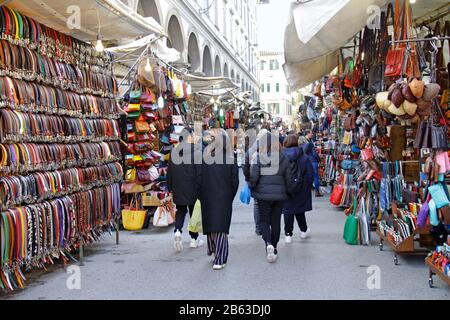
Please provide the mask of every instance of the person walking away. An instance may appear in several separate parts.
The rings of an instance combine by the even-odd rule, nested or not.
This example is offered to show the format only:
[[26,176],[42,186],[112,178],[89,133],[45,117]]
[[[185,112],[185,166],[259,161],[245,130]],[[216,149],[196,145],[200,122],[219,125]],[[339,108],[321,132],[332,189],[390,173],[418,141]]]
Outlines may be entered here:
[[[182,236],[183,228],[187,212],[192,217],[194,207],[198,197],[197,188],[197,167],[194,162],[194,151],[196,147],[193,140],[191,131],[185,142],[181,141],[172,151],[168,166],[167,179],[168,190],[172,193],[174,202],[177,209],[175,219],[175,234],[174,247],[177,252],[183,251]],[[198,233],[189,232],[191,239],[190,244],[190,248],[196,248],[202,244]],[[174,163],[174,157],[177,157],[177,164]]]
[[323,197],[323,196],[320,192],[320,187],[319,168],[320,158],[316,151],[316,149],[313,138],[314,136],[313,131],[309,130],[306,135],[307,143],[304,149],[305,152],[312,164],[313,168],[314,180],[315,196],[318,197]]
[[[204,159],[198,176],[200,195],[203,230],[207,237],[208,249],[208,256],[214,255],[213,270],[220,270],[224,268],[227,262],[229,253],[228,236],[230,229],[232,214],[232,205],[239,186],[239,176],[238,167],[231,148],[231,143],[229,137],[223,129],[213,129],[209,132],[212,137],[212,141],[207,145],[204,153],[206,157],[212,157],[217,160],[211,164]],[[216,143],[221,139],[223,143]]]
[[[290,162],[280,151],[280,146],[276,138],[274,142],[271,133],[268,133],[259,140],[259,151],[253,157],[250,170],[250,179],[249,183],[254,197],[258,202],[262,235],[264,241],[266,246],[266,257],[268,262],[272,263],[276,261],[278,257],[277,247],[280,237],[280,229],[281,217],[284,201],[288,200],[288,193],[291,188],[291,182],[292,170]],[[272,148],[272,143],[275,143],[274,148]]]
[[[249,137],[246,138],[247,147],[246,149],[247,151],[245,155],[245,162],[242,167],[244,176],[246,182],[249,183],[250,177],[250,162],[254,154],[258,152],[258,138],[262,137],[268,133],[268,129],[262,129],[259,133],[256,140],[251,147],[249,144]],[[258,236],[262,236],[260,222],[259,213],[258,200],[254,198],[254,206],[253,211],[255,226],[255,234]]]
[[296,219],[301,232],[300,233],[300,237],[304,239],[308,237],[310,233],[310,230],[307,225],[305,213],[312,210],[312,199],[311,188],[313,181],[313,167],[309,158],[305,155],[302,147],[299,147],[299,140],[296,134],[291,134],[286,139],[284,145],[283,153],[293,164],[294,162],[298,172],[293,174],[303,177],[303,181],[296,193],[290,194],[288,199],[284,203],[283,212],[285,228],[285,243],[292,243],[292,239],[294,227],[294,219]]

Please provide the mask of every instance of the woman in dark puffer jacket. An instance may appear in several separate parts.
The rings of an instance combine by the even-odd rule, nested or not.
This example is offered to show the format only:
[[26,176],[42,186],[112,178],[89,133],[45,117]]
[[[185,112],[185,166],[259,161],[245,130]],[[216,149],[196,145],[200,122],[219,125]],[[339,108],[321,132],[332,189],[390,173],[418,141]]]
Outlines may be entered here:
[[275,262],[278,256],[277,247],[280,237],[280,228],[281,216],[284,203],[288,198],[288,194],[292,188],[291,184],[292,168],[289,159],[284,156],[280,151],[280,146],[277,138],[268,133],[259,139],[259,144],[260,148],[251,160],[250,175],[249,184],[254,198],[258,201],[261,229],[263,240],[265,241],[267,258],[268,262]]
[[299,147],[297,135],[293,134],[287,137],[284,143],[284,147],[283,154],[293,163],[295,162],[300,175],[303,179],[300,190],[294,194],[290,195],[288,200],[284,204],[283,212],[285,225],[285,242],[291,244],[294,226],[294,218],[296,219],[301,231],[300,235],[303,240],[308,236],[310,231],[306,223],[305,212],[312,210],[312,196],[311,189],[314,177],[312,164],[309,158],[304,152],[303,148]]

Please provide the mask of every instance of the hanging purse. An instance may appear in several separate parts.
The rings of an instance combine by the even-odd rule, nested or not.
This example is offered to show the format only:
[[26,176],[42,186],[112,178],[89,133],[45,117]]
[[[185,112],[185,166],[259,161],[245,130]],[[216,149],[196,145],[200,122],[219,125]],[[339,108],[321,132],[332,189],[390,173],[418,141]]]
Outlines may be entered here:
[[135,123],[135,127],[136,133],[149,133],[150,131],[150,127],[147,121],[136,121]]

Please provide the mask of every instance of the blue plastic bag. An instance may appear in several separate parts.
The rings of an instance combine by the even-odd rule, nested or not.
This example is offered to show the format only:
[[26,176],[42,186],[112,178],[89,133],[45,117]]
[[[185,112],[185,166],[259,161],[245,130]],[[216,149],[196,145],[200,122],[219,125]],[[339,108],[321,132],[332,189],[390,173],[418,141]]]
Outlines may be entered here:
[[240,201],[244,204],[248,205],[250,204],[251,196],[251,192],[249,187],[248,184],[246,184],[240,194]]

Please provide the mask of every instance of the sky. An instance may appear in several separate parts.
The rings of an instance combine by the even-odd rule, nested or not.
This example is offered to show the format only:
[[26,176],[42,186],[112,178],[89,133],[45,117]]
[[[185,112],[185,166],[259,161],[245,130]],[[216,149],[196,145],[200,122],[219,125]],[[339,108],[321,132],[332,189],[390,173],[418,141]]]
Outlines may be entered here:
[[257,14],[258,24],[258,40],[259,50],[264,51],[277,51],[281,52],[284,51],[284,31],[288,21],[288,16],[291,0],[270,0],[270,4],[259,5]]

